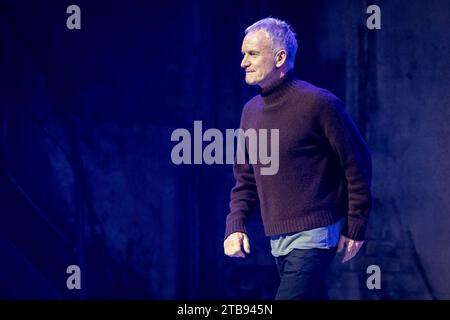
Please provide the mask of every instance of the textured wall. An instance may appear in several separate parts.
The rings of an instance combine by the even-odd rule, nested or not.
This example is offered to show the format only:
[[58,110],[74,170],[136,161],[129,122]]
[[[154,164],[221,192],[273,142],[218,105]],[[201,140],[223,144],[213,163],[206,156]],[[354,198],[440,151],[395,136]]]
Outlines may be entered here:
[[[336,298],[365,299],[448,299],[450,290],[450,275],[447,271],[450,251],[446,245],[449,235],[448,195],[444,185],[448,179],[447,161],[442,161],[448,153],[449,87],[449,41],[447,33],[449,25],[449,3],[442,1],[420,2],[392,1],[377,1],[381,9],[382,30],[367,30],[364,19],[357,19],[367,6],[364,2],[348,1],[345,15],[331,11],[335,22],[345,16],[346,50],[347,106],[364,135],[370,147],[374,163],[374,206],[366,244],[361,255],[347,266],[335,262],[332,277],[332,296]],[[364,284],[368,276],[364,270],[371,264],[379,265],[382,273],[382,290],[368,290]]]
[[450,199],[447,184],[450,172],[448,158],[449,150],[450,92],[450,41],[448,35],[450,16],[450,5],[449,1],[411,2],[392,2],[384,1],[383,8],[385,25],[377,41],[377,65],[379,108],[371,123],[372,128],[379,128],[370,140],[377,146],[375,153],[380,180],[377,189],[384,203],[389,204],[386,209],[387,213],[398,216],[399,221],[406,229],[418,255],[433,296],[439,299],[450,299],[450,274],[447,269],[450,258],[450,250],[446,244],[450,239],[449,229],[450,223],[449,209]]

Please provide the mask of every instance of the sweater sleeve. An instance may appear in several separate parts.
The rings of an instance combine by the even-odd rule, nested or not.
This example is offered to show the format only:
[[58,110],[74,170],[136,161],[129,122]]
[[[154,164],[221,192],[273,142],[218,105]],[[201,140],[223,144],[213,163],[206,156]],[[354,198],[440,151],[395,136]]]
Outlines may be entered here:
[[[230,211],[226,218],[226,223],[225,240],[231,233],[238,232],[242,232],[247,233],[245,226],[245,222],[252,210],[258,199],[256,183],[252,166],[248,160],[248,152],[246,147],[245,149],[245,158],[246,160],[244,164],[237,164],[236,157],[233,166],[233,174],[236,182],[234,186],[231,190]],[[245,130],[245,107],[244,109],[241,118],[240,128]]]
[[360,241],[364,240],[366,228],[372,203],[371,193],[372,163],[370,153],[367,146],[354,123],[343,107],[343,102],[330,93],[326,91],[319,95],[317,101],[318,111],[318,122],[330,145],[333,151],[338,158],[341,166],[344,170],[347,183],[348,197],[348,210],[346,222],[342,231],[343,235],[352,239]]

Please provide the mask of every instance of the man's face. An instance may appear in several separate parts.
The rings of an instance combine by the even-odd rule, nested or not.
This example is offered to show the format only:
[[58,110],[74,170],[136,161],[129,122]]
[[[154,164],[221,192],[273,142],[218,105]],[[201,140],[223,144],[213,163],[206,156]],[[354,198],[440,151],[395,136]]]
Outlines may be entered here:
[[243,41],[242,48],[243,59],[240,66],[246,71],[245,80],[248,85],[258,85],[263,88],[268,86],[276,79],[275,74],[276,70],[275,59],[275,54],[270,40],[268,39],[266,31],[262,30],[251,32],[246,35]]

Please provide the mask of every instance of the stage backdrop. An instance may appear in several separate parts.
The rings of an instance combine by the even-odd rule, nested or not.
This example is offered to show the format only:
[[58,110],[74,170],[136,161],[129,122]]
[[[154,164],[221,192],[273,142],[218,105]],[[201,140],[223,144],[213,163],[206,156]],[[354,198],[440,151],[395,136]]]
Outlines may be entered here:
[[[175,165],[171,158],[171,133],[179,127],[189,130],[194,140],[194,121],[202,121],[202,128],[237,129],[243,104],[258,92],[245,84],[240,51],[245,28],[257,20],[271,15],[288,21],[297,33],[299,48],[295,69],[299,78],[328,89],[342,99],[369,146],[374,160],[374,203],[365,247],[352,262],[341,264],[337,256],[330,275],[330,297],[334,299],[450,299],[449,248],[449,161],[450,48],[449,39],[450,3],[446,1],[375,1],[381,11],[381,29],[370,29],[366,26],[368,1],[166,1],[156,4],[146,1],[20,1],[4,0],[0,2],[0,297],[6,299],[272,299],[279,280],[257,207],[249,222],[252,253],[245,259],[232,259],[223,255],[224,226],[233,180],[231,165]],[[381,289],[370,290],[366,285],[368,267],[374,265],[381,269]],[[80,29],[68,29],[68,6],[75,4],[80,10]],[[73,271],[69,266],[79,267],[82,288],[69,290],[67,283]]]

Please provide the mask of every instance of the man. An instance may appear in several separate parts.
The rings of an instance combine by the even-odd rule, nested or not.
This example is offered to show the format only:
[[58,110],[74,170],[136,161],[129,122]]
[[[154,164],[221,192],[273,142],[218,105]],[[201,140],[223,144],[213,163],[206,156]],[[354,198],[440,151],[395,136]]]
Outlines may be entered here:
[[254,205],[259,199],[265,234],[271,237],[271,246],[281,279],[275,299],[327,299],[325,280],[326,272],[336,253],[345,249],[344,262],[353,258],[363,245],[366,226],[371,205],[371,158],[367,147],[354,124],[346,112],[341,101],[328,91],[296,79],[293,71],[297,46],[295,34],[286,22],[271,17],[259,21],[247,28],[242,47],[243,58],[241,66],[245,71],[246,84],[260,86],[260,94],[252,98],[244,107],[241,118],[241,129],[279,129],[279,171],[274,175],[260,175],[261,164],[235,163],[233,167],[236,184],[231,191],[230,212],[227,216],[224,246],[225,254],[231,257],[243,257],[250,252],[250,243],[245,227],[245,221]]

